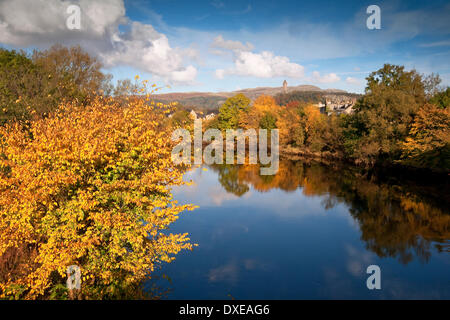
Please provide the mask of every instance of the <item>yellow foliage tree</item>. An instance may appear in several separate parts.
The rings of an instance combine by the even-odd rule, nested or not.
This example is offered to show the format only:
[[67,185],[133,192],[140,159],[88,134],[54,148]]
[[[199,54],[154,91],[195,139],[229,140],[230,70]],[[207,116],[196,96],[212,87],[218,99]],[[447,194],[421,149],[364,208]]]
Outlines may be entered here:
[[[171,160],[171,145],[169,127],[163,125],[164,109],[143,99],[132,99],[120,107],[113,99],[97,98],[86,107],[80,107],[74,104],[63,107],[50,117],[30,122],[27,131],[17,122],[0,128],[0,261],[2,272],[0,279],[0,298],[43,299],[51,297],[57,287],[64,290],[67,266],[76,265],[81,269],[82,285],[78,296],[82,298],[128,298],[161,262],[170,262],[181,249],[193,249],[187,234],[170,234],[167,229],[177,218],[180,212],[193,209],[193,205],[179,205],[172,197],[170,186],[182,184],[183,169],[174,166]],[[14,261],[15,265],[5,264],[5,261]]]
[[274,118],[274,119],[278,119],[278,115],[280,111],[280,106],[277,105],[275,100],[272,96],[262,95],[256,98],[249,110],[241,112],[239,118],[239,126],[242,128],[247,129],[251,128],[255,129],[260,128],[261,121],[263,117],[268,115]]
[[426,104],[423,108],[419,109],[412,125],[408,136],[402,146],[403,158],[402,162],[408,164],[420,167],[426,167],[449,172],[450,170],[450,108],[441,108],[432,104]]
[[297,110],[292,108],[282,108],[277,121],[277,125],[279,129],[279,133],[280,143],[282,145],[294,144],[298,146],[303,145],[304,139],[303,129],[300,116]]
[[306,144],[314,151],[320,151],[324,145],[323,137],[322,132],[326,125],[325,120],[325,116],[321,114],[318,108],[312,105],[309,105],[304,108],[304,116],[305,114],[304,120],[305,140]]

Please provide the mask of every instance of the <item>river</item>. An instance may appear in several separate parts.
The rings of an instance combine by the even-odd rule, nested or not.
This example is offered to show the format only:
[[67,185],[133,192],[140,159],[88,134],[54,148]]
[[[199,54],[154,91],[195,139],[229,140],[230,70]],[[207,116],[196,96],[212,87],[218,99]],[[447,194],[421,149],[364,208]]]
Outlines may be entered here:
[[[278,173],[273,176],[260,176],[258,165],[227,165],[203,166],[190,170],[183,178],[196,184],[174,188],[174,197],[182,203],[194,203],[200,208],[188,213],[183,213],[169,231],[176,233],[188,232],[193,242],[199,245],[192,251],[181,252],[172,263],[164,265],[158,276],[164,275],[171,281],[159,280],[158,285],[169,288],[167,299],[406,299],[450,299],[450,223],[448,182],[419,183],[410,179],[396,179],[368,173],[356,168],[299,161],[281,161]],[[369,290],[366,283],[368,277],[367,268],[370,264],[380,266],[381,289]]]

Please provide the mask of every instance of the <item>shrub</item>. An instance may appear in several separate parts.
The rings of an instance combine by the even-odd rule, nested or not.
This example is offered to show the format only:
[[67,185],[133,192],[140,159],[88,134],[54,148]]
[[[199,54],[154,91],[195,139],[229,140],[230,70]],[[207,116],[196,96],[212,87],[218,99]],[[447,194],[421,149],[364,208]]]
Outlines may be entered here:
[[175,167],[171,161],[171,143],[167,127],[161,126],[164,112],[144,99],[134,99],[121,107],[109,98],[97,98],[83,108],[75,104],[67,105],[49,117],[30,122],[26,132],[19,123],[10,123],[0,129],[0,235],[0,263],[15,253],[27,252],[30,259],[15,259],[17,266],[5,277],[0,277],[0,297],[35,299],[54,297],[56,290],[63,290],[68,265],[77,265],[81,268],[82,284],[79,298],[122,298],[133,296],[135,290],[150,273],[163,262],[170,262],[181,249],[193,249],[187,234],[169,234],[167,229],[181,211],[194,209],[193,205],[178,205],[172,197],[170,186],[182,184],[182,168]]

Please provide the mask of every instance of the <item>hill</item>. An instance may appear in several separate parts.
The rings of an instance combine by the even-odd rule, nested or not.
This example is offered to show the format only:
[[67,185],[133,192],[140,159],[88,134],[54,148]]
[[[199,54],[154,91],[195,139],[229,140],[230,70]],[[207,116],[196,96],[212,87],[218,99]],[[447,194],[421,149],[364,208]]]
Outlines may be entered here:
[[[157,94],[153,96],[156,101],[163,102],[169,102],[176,101],[188,108],[208,113],[217,111],[220,105],[224,103],[226,99],[240,93],[245,95],[252,100],[263,94],[266,95],[275,96],[284,94],[283,87],[257,87],[255,88],[250,88],[228,92],[197,92],[177,93]],[[343,90],[335,89],[322,89],[316,86],[310,85],[301,85],[297,86],[287,86],[287,93],[288,95],[292,94],[319,97],[311,102],[318,102],[324,95],[329,94],[345,95],[347,92]]]

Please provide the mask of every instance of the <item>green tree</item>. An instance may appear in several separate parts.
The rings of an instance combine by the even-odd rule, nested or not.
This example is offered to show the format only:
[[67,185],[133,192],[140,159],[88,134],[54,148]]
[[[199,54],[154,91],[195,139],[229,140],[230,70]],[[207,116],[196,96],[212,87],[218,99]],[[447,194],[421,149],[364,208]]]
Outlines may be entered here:
[[[30,105],[37,96],[42,96],[42,84],[40,80],[41,74],[38,67],[30,60],[24,52],[10,51],[0,48],[0,123],[4,123],[9,120],[27,118],[29,114],[28,110]],[[40,106],[45,106],[45,103]],[[43,111],[38,109],[39,112]]]
[[398,159],[401,153],[401,146],[407,136],[415,115],[420,107],[424,105],[426,98],[425,86],[422,80],[422,76],[415,71],[405,71],[403,66],[385,64],[383,68],[370,74],[367,78],[367,85],[364,96],[359,100],[355,108],[356,113],[351,120],[346,122],[349,124],[344,133],[347,139],[346,146],[351,156],[363,162],[372,164],[379,160],[390,160]]
[[117,97],[129,96],[130,95],[137,94],[145,87],[142,84],[136,81],[133,84],[133,81],[129,79],[121,79],[123,80],[118,80],[116,85],[113,90],[113,95]]
[[240,112],[248,110],[251,100],[243,94],[239,94],[227,99],[223,105],[219,109],[218,121],[218,125],[219,129],[234,129],[238,128],[239,116]]
[[430,100],[430,104],[431,103],[439,107],[440,108],[448,108],[448,107],[450,104],[450,87],[447,87],[446,90],[444,90],[435,94]]
[[58,45],[44,51],[34,51],[31,57],[24,52],[11,51],[0,48],[0,124],[12,119],[27,120],[32,118],[33,114],[37,116],[45,116],[58,107],[64,101],[72,101],[77,100],[83,104],[92,96],[99,93],[107,93],[111,90],[109,83],[111,76],[103,74],[101,70],[102,65],[93,57],[79,47],[66,48]]
[[53,45],[50,49],[43,51],[34,51],[32,58],[33,62],[41,69],[44,75],[48,75],[46,83],[49,91],[56,100],[63,98],[82,100],[89,96],[99,93],[106,75],[101,72],[102,65],[96,58],[91,56],[79,46],[69,48],[58,45]]
[[264,114],[259,123],[259,127],[263,129],[269,130],[276,129],[277,127],[277,120],[275,116],[269,112],[264,112]]
[[193,121],[190,115],[189,111],[186,110],[181,107],[183,106],[178,106],[172,114],[170,119],[171,124],[175,127],[185,127],[193,123]]

